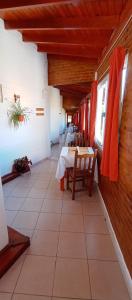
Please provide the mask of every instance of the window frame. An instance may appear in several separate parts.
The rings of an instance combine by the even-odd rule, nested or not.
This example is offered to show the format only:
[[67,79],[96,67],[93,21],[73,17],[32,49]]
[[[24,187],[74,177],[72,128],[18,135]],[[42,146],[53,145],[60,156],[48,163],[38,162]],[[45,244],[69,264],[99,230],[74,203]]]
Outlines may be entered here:
[[[104,138],[105,130],[106,116],[107,106],[108,94],[109,78],[109,74],[107,73],[104,77],[99,83],[97,89],[97,102],[96,117],[95,132],[95,141],[102,150],[103,147]],[[105,85],[106,83],[106,90],[104,98],[105,96],[105,120],[103,128],[103,132],[102,143],[101,141],[97,135],[97,129],[98,119],[97,114],[98,116],[99,99],[99,89],[103,86]]]
[[[125,57],[124,66],[123,65],[122,75],[120,91],[120,96],[119,113],[119,130],[120,132],[121,121],[123,105],[125,92],[126,86],[127,77],[128,69],[128,64],[129,54],[127,53]],[[107,79],[107,87],[106,98],[105,115],[105,121],[104,128],[102,144],[96,135],[96,128],[97,124],[95,124],[95,141],[97,145],[98,145],[101,150],[103,149],[104,140],[105,130],[106,119],[107,105],[108,98],[109,80],[109,74],[107,73],[103,79],[99,82],[97,90],[97,103],[96,118],[96,122],[97,122],[98,104],[98,89],[101,84],[102,86]]]

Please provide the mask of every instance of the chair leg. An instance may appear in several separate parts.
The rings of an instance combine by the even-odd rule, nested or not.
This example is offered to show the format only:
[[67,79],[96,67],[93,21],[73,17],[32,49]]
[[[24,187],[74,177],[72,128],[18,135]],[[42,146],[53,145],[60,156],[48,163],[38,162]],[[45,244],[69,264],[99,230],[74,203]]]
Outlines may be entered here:
[[72,200],[75,200],[75,184],[76,182],[74,178],[72,188]]
[[93,182],[93,178],[90,179],[89,190],[89,196],[91,197],[92,196]]
[[69,171],[67,169],[67,190],[69,190]]

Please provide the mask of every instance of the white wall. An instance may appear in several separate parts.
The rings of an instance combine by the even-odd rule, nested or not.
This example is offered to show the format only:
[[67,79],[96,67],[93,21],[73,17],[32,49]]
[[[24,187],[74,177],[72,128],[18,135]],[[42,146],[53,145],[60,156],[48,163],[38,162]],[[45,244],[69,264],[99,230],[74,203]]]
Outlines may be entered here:
[[0,178],[0,250],[2,250],[8,243],[8,235],[7,231],[6,218],[4,208],[3,194],[2,189],[1,180],[1,176]]
[[[49,156],[50,154],[49,110],[48,89],[47,56],[36,52],[36,45],[22,42],[21,34],[16,31],[8,31],[4,29],[3,22],[4,21],[0,20],[0,82],[3,88],[4,102],[0,104],[0,164],[2,172],[2,175],[6,174],[11,171],[11,167],[14,159],[26,155],[35,163]],[[30,121],[22,125],[19,129],[15,129],[9,126],[8,122],[7,111],[9,107],[9,100],[13,102],[13,97],[14,93],[20,95],[22,105],[30,108],[33,112],[30,117]],[[37,117],[34,112],[36,107],[44,107],[45,115],[41,117]]]
[[66,126],[66,113],[64,108],[63,107],[63,98],[61,95],[60,104],[61,108],[60,109],[61,113],[60,114],[60,134],[62,134],[63,133]]
[[62,109],[62,100],[61,98],[59,89],[49,86],[48,95],[49,95],[50,109],[50,140],[54,143],[58,142],[59,140],[59,134],[60,134],[62,130],[61,131],[62,121],[61,117]]

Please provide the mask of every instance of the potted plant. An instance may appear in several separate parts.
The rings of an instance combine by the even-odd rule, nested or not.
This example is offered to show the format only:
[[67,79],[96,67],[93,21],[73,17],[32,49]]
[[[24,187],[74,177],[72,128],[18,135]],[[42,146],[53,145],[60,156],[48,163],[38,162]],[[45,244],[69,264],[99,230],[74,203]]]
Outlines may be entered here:
[[28,159],[28,158],[26,155],[25,157],[19,158],[15,160],[14,161],[13,167],[12,170],[13,173],[20,173],[18,174],[24,173],[30,171],[30,165],[32,165],[32,161]]
[[12,125],[13,122],[14,127],[19,127],[20,123],[24,121],[27,121],[28,119],[28,112],[29,114],[28,108],[24,107],[21,106],[20,100],[17,100],[16,103],[12,104],[10,109],[8,111],[9,120]]

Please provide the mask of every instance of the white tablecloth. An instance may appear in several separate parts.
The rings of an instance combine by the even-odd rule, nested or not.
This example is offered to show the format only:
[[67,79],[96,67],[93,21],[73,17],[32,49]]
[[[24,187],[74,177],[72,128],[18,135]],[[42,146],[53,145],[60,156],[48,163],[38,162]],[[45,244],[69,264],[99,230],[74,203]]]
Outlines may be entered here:
[[[75,152],[70,151],[69,153],[68,148],[69,147],[63,147],[61,153],[60,152],[60,157],[58,162],[56,174],[56,177],[58,181],[63,178],[65,174],[66,168],[73,167],[74,165]],[[97,162],[96,160],[95,172],[94,176],[94,180],[98,183],[98,173],[97,166]]]

